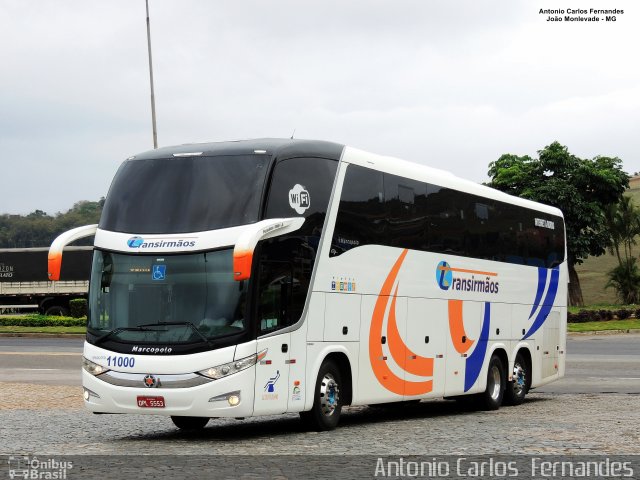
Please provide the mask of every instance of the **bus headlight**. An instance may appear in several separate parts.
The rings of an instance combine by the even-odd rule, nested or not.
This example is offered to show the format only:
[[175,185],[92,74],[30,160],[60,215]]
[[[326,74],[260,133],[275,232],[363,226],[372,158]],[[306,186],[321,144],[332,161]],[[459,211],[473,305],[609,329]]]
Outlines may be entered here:
[[198,372],[199,374],[215,380],[228,376],[248,368],[254,365],[265,357],[267,353],[267,349],[263,350],[263,351],[235,361],[206,369]]
[[97,364],[83,357],[83,367],[86,371],[95,376],[99,375],[108,371],[110,369],[107,369],[107,368]]

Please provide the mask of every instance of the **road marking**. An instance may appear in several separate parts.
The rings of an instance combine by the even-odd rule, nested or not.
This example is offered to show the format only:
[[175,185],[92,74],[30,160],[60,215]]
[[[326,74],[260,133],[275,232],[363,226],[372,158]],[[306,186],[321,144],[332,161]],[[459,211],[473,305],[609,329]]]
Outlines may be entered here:
[[640,380],[640,377],[586,377],[586,379],[591,380],[602,380],[606,381],[615,380]]
[[35,356],[78,356],[82,355],[82,352],[73,353],[71,352],[0,352],[0,355],[12,355]]
[[63,369],[43,368],[13,368],[10,370],[17,370],[36,371],[56,371],[63,370]]

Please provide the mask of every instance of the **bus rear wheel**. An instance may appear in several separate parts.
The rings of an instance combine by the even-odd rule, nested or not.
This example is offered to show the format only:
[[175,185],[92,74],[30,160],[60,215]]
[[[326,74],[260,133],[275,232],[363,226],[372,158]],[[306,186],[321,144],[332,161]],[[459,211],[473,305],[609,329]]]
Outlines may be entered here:
[[191,431],[203,429],[209,421],[210,419],[206,417],[200,417],[178,416],[171,416],[171,420],[172,420],[175,426],[182,430],[187,430]]
[[497,410],[501,405],[503,400],[506,384],[506,378],[504,365],[499,357],[495,355],[492,355],[489,364],[487,376],[487,383],[485,391],[478,396],[478,402],[480,407],[484,410]]
[[507,385],[504,398],[504,403],[507,405],[519,405],[523,402],[528,391],[530,379],[530,373],[528,363],[522,354],[518,353],[514,362],[513,377],[513,381]]
[[318,431],[325,431],[334,429],[338,424],[342,407],[342,400],[340,396],[340,387],[342,379],[340,370],[333,361],[329,360],[324,362],[320,368],[314,391],[314,402],[311,410],[299,413],[304,424],[309,428]]

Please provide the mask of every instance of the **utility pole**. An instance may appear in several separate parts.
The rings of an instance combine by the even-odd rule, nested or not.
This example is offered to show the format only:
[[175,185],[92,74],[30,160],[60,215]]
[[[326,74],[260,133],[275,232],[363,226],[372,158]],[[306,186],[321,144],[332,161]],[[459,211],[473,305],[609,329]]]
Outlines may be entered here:
[[152,123],[153,137],[153,141],[154,149],[158,148],[157,139],[156,119],[155,106],[154,84],[153,80],[152,59],[151,45],[150,32],[150,28],[149,9],[148,0],[145,0],[146,4],[146,20],[147,32],[148,48],[149,70],[150,80],[151,102]]

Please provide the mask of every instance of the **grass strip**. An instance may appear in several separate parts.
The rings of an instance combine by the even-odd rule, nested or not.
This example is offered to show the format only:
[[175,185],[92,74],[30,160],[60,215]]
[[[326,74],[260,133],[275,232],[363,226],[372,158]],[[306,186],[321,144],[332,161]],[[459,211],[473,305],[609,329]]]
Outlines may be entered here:
[[617,330],[640,329],[640,319],[628,319],[624,320],[615,320],[601,321],[578,323],[568,323],[568,331],[577,333],[582,332],[596,331]]
[[82,326],[73,326],[69,327],[61,326],[26,327],[24,326],[0,326],[0,334],[31,334],[35,333],[50,334],[86,334],[86,328]]

